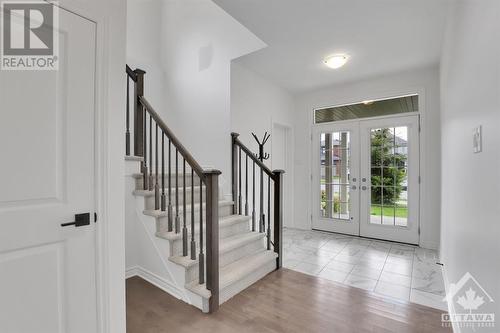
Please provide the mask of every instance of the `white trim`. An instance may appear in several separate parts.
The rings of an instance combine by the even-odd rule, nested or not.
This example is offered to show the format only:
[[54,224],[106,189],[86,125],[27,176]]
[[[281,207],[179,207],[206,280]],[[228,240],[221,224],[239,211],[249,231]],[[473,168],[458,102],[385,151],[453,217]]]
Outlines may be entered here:
[[284,172],[289,175],[287,175],[288,183],[288,192],[290,197],[288,199],[288,203],[285,203],[284,211],[289,211],[287,218],[291,219],[290,224],[295,228],[295,222],[293,209],[294,205],[294,195],[293,195],[295,188],[293,179],[294,177],[294,149],[295,145],[294,138],[294,129],[292,125],[284,122],[278,121],[271,119],[271,168],[273,171],[276,169],[272,163],[272,156],[274,156],[273,148],[275,144],[272,144],[274,135],[274,127],[277,126],[285,129],[285,140],[287,140],[287,146],[285,155],[286,165]]
[[173,284],[169,281],[139,266],[135,266],[127,269],[125,274],[125,278],[128,279],[132,277],[137,276],[143,279],[169,294],[181,300],[183,299],[182,295],[183,291],[178,288]]
[[[409,85],[403,89],[395,88],[391,88],[379,91],[375,88],[365,94],[361,98],[357,97],[339,98],[335,99],[328,105],[343,105],[354,104],[360,100],[377,100],[400,96],[406,96],[416,94],[419,96],[419,111],[407,114],[419,114],[420,118],[420,133],[419,140],[420,152],[419,156],[420,174],[421,179],[420,188],[419,212],[421,231],[419,245],[424,245],[436,247],[434,243],[428,243],[424,238],[426,233],[423,230],[421,221],[428,218],[428,214],[423,211],[427,208],[422,196],[426,193],[428,188],[426,180],[427,150],[426,122],[427,112],[427,95],[426,88],[422,85]],[[314,185],[309,176],[313,174],[314,163],[312,162],[313,154],[312,140],[310,140],[310,146],[308,159],[309,197],[307,210],[308,210],[307,217],[312,216]],[[327,123],[315,124],[315,119],[314,114],[316,109],[327,108],[330,106],[313,105],[314,102],[307,106],[309,118],[308,140],[311,138],[315,127]],[[309,221],[309,226],[308,230],[312,230],[312,221]],[[362,118],[366,120],[371,118]]]
[[109,18],[97,10],[89,10],[83,7],[81,2],[73,0],[67,0],[56,2],[52,0],[43,0],[58,6],[58,7],[95,23],[96,30],[95,67],[95,144],[96,166],[95,178],[97,223],[96,224],[96,278],[97,300],[97,332],[109,332],[111,316],[110,305],[110,285],[109,258],[110,253],[109,240],[112,231],[108,230],[110,205],[109,200],[114,194],[109,188],[109,165],[108,136],[109,128],[107,119],[109,113],[114,111],[108,107],[108,60],[109,23]]

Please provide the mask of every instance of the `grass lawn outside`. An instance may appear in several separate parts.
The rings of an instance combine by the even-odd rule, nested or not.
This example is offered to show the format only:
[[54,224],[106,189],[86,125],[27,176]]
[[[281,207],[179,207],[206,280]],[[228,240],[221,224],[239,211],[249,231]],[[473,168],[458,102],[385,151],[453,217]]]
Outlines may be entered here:
[[396,215],[394,216],[404,218],[408,217],[408,210],[407,206],[402,206],[390,207],[386,206],[382,207],[380,206],[372,205],[371,207],[370,214],[374,216],[379,216],[383,214],[385,216],[391,216]]

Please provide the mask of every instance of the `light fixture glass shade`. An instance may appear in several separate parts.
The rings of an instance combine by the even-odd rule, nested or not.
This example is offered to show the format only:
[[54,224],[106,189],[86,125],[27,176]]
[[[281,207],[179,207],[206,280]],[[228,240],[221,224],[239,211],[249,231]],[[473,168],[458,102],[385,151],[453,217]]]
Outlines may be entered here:
[[343,54],[335,54],[337,55],[332,55],[325,58],[324,62],[328,67],[333,69],[337,69],[345,65],[349,58],[347,55]]

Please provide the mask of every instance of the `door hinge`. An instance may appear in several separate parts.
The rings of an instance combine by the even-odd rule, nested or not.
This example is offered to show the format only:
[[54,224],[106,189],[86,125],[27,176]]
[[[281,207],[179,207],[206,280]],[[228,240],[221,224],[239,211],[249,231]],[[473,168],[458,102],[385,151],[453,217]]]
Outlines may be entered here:
[[418,228],[418,234],[420,237],[421,232],[420,225]]
[[418,183],[421,184],[421,176],[419,176],[418,179]]
[[98,213],[94,212],[94,223],[96,223],[98,219],[97,214]]

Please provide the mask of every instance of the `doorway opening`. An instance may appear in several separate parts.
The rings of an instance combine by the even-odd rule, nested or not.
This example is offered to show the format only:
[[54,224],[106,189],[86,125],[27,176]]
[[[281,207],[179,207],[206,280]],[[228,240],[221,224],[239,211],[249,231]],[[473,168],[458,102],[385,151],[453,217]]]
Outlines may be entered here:
[[367,101],[357,104],[316,110],[312,144],[313,154],[313,229],[345,234],[412,244],[419,244],[419,120],[417,94],[380,101]]

